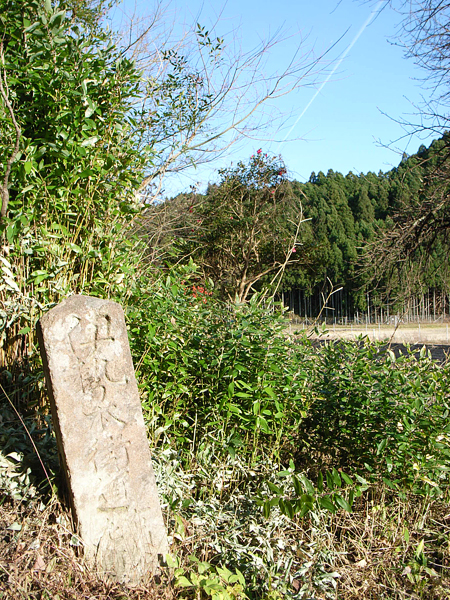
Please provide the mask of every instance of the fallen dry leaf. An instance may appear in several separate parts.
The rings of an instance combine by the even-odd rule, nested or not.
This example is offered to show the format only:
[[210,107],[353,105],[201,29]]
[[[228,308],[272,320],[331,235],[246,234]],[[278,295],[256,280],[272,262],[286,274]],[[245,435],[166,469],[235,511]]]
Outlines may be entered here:
[[354,564],[354,566],[363,568],[367,566],[367,561],[364,559],[362,559]]
[[46,565],[40,553],[37,553],[35,562],[33,567],[33,571],[43,571],[46,569]]

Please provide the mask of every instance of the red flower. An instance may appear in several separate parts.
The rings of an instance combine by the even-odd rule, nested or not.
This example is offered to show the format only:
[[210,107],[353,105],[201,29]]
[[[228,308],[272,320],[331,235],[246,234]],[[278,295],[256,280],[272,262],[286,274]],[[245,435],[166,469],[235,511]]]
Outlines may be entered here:
[[297,252],[295,246],[293,247],[291,252],[294,253],[296,253]]
[[262,153],[262,149],[258,149],[257,152],[258,155]]
[[193,285],[192,288],[192,295],[194,299],[198,299],[198,294],[202,296],[200,298],[203,303],[204,303],[208,302],[206,296],[211,296],[213,292],[210,292],[203,287],[204,286],[199,286]]

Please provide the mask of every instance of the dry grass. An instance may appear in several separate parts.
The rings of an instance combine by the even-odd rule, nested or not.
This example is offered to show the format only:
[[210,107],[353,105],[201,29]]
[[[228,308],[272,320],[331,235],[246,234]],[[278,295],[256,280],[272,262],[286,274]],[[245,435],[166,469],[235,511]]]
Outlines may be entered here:
[[[315,538],[316,545],[329,554],[330,560],[327,568],[337,573],[334,598],[341,600],[382,599],[397,600],[426,598],[430,600],[448,600],[450,593],[450,512],[448,503],[443,501],[428,502],[422,498],[411,496],[406,501],[384,492],[363,497],[356,503],[354,512],[350,514],[341,511],[335,515],[324,515],[319,528],[308,518],[300,520],[294,528],[298,548],[306,547]],[[39,500],[27,505],[7,500],[0,508],[0,598],[15,600],[54,600],[133,600],[156,599],[171,600],[181,596],[194,597],[194,590],[176,589],[172,586],[171,572],[167,572],[140,587],[131,590],[119,585],[102,582],[85,565],[77,547],[71,545],[72,535],[67,513],[58,500],[54,499],[45,507]],[[194,553],[201,560],[212,560],[208,555],[207,532],[196,531],[196,524],[185,521],[189,541],[177,542],[177,548],[172,548],[185,568],[189,569],[187,556]],[[333,597],[311,581],[309,598],[320,600]],[[294,596],[305,579],[296,579],[292,572],[289,596]],[[424,548],[422,556],[416,551],[423,540]],[[16,530],[10,528],[17,523]]]
[[[335,520],[331,529],[334,545],[339,558],[335,566],[340,574],[337,597],[347,600],[374,599],[407,599],[426,598],[430,600],[444,600],[450,598],[450,519],[448,503],[440,501],[428,503],[422,498],[410,496],[407,502],[397,497],[388,498],[383,494],[376,500],[364,500],[357,505],[353,514],[343,513]],[[423,540],[424,544],[424,554],[416,553]]]
[[69,518],[59,501],[52,499],[46,507],[39,500],[27,505],[6,499],[0,507],[0,598],[12,600],[140,600],[156,598],[164,600],[170,600],[173,596],[170,586],[164,585],[156,578],[141,587],[130,590],[123,586],[102,581],[86,566],[77,546],[72,545],[73,538]]

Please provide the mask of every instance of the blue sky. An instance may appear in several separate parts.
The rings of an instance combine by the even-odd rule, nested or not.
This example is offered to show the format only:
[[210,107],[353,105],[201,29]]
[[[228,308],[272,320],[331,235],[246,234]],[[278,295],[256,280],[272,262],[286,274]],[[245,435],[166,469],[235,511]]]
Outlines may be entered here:
[[[335,60],[318,80],[316,87],[301,88],[277,101],[275,108],[290,117],[281,131],[276,128],[264,134],[265,140],[249,140],[232,149],[213,166],[201,167],[188,173],[184,177],[166,181],[166,193],[171,194],[186,188],[193,182],[205,183],[217,179],[216,170],[240,159],[246,159],[260,147],[266,152],[282,155],[291,177],[302,181],[307,180],[312,172],[335,170],[345,174],[349,172],[386,171],[399,163],[403,151],[414,153],[421,143],[429,144],[432,138],[405,136],[405,130],[394,120],[399,119],[414,120],[415,107],[427,93],[420,81],[422,74],[404,55],[404,50],[393,42],[401,17],[388,7],[376,15],[371,13],[385,3],[344,0],[281,0],[277,2],[264,0],[190,1],[173,0],[166,8],[165,16],[175,24],[175,33],[197,21],[209,28],[220,17],[216,29],[216,34],[237,37],[244,51],[248,51],[281,28],[291,37],[284,43],[272,48],[266,67],[268,75],[280,68],[297,49],[300,39],[296,32],[307,38],[305,48],[314,47],[316,54],[321,54],[334,43],[338,42],[328,57]],[[154,2],[126,0],[116,12],[116,19],[126,19],[134,10],[142,15],[154,8]],[[292,129],[285,142],[280,143]]]

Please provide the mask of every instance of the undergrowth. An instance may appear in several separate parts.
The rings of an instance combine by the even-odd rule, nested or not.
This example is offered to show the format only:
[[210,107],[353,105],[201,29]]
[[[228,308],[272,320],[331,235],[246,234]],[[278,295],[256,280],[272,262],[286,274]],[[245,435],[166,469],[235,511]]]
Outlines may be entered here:
[[[418,357],[408,352],[397,358],[387,349],[364,340],[315,346],[306,338],[291,340],[284,333],[283,313],[270,312],[261,296],[245,306],[225,306],[206,293],[199,294],[194,265],[152,283],[145,301],[128,305],[127,318],[155,470],[172,551],[157,577],[132,590],[100,581],[82,560],[82,541],[73,533],[63,497],[51,424],[45,404],[29,408],[17,389],[14,404],[22,409],[23,424],[3,393],[0,476],[1,490],[0,592],[3,598],[183,598],[189,599],[368,598],[447,598],[450,594],[449,433],[450,365],[434,363],[424,349]],[[41,374],[37,366],[28,379],[39,390]],[[24,427],[28,429],[46,469],[47,479]]]

